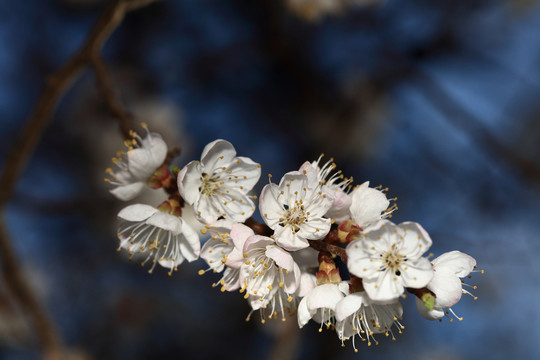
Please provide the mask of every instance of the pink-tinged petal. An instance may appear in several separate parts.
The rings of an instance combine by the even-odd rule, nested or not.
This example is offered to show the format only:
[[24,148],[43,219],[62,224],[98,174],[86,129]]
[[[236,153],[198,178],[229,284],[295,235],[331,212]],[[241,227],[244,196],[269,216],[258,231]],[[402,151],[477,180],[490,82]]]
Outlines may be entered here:
[[127,201],[131,200],[141,193],[145,185],[145,182],[136,182],[130,184],[119,186],[115,188],[110,190],[110,193],[120,200]]
[[346,296],[342,299],[336,304],[335,313],[335,317],[337,321],[342,321],[360,309],[363,304],[366,305],[367,301],[365,292],[356,292],[358,293],[353,293]]
[[363,285],[366,292],[371,300],[381,302],[388,302],[396,299],[403,294],[404,290],[403,282],[401,278],[390,271],[381,271],[378,277],[364,278],[363,281]]
[[199,188],[202,184],[201,177],[200,167],[197,161],[192,161],[185,166],[179,173],[178,176],[177,181],[179,192],[182,197],[188,204],[192,205],[198,200],[200,196],[200,192]]
[[294,251],[309,247],[309,242],[305,239],[298,236],[294,234],[290,226],[283,227],[278,227],[275,231],[274,235],[274,239],[278,245],[290,251]]
[[220,216],[215,207],[212,198],[205,196],[201,196],[194,206],[195,214],[196,218],[201,222],[207,224],[211,224],[215,222]]
[[254,231],[246,225],[238,223],[232,223],[230,231],[230,236],[234,244],[235,248],[242,252],[243,252],[245,241],[251,236],[255,235]]
[[406,254],[410,258],[418,258],[422,256],[430,247],[432,245],[432,241],[429,235],[420,224],[413,222],[405,222],[398,225],[398,229],[403,236],[403,240],[401,243],[401,251]]
[[243,256],[243,252],[235,247],[229,254],[226,261],[225,265],[226,265],[231,268],[239,269],[241,267],[245,260]]
[[449,271],[439,270],[435,270],[433,278],[427,286],[427,288],[435,293],[436,299],[435,305],[444,308],[449,308],[458,303],[462,295],[462,284],[460,279],[453,273]]
[[307,183],[308,187],[313,188],[317,187],[319,184],[319,179],[318,177],[319,169],[314,166],[313,165],[313,164],[309,162],[306,162],[300,167],[299,172],[307,176]]
[[333,284],[324,284],[319,286],[318,286],[306,296],[308,309],[313,310],[323,308],[334,310],[337,304],[344,296],[337,285]]
[[272,245],[274,242],[271,238],[263,236],[257,235],[253,235],[246,239],[244,243],[243,253],[244,252],[248,252],[250,249],[255,248],[260,248],[265,247],[269,245]]
[[416,298],[415,297],[417,309],[420,315],[426,319],[429,320],[436,320],[442,318],[444,315],[444,311],[441,309],[434,308],[433,310],[428,310],[420,299]]
[[279,225],[279,220],[284,214],[284,210],[282,204],[278,200],[279,190],[277,184],[267,184],[263,189],[260,196],[259,201],[259,210],[266,224],[271,228],[275,230]]
[[401,268],[401,276],[403,283],[405,287],[418,288],[426,287],[433,277],[434,273],[432,266],[428,259],[424,258],[421,258],[415,261],[407,261],[406,263],[402,263]]
[[296,290],[296,295],[300,297],[303,297],[310,293],[316,286],[316,279],[315,275],[308,273],[302,273],[300,277],[299,285],[297,291]]
[[323,238],[327,235],[330,230],[331,226],[331,219],[321,218],[312,218],[314,219],[309,219],[301,225],[297,235],[301,237],[312,240],[318,240]]
[[476,260],[470,256],[464,253],[457,251],[452,251],[443,254],[438,257],[432,261],[433,266],[436,271],[440,270],[439,269],[452,272],[458,277],[462,278],[468,275],[473,270],[476,265]]
[[155,208],[151,206],[143,204],[134,204],[128,206],[124,208],[118,213],[118,217],[124,220],[132,222],[139,222],[147,219],[159,211]]
[[261,174],[261,166],[250,159],[246,157],[236,157],[226,169],[227,174],[224,178],[229,180],[228,185],[239,189],[246,193],[249,191],[255,186],[259,179]]
[[353,191],[351,195],[351,205],[350,210],[352,218],[360,227],[365,227],[370,224],[377,221],[381,218],[381,213],[387,209],[390,203],[385,194],[378,190],[369,187],[369,182],[365,182]]
[[326,212],[325,216],[329,218],[334,218],[335,222],[339,223],[349,219],[350,217],[350,212],[349,210],[352,203],[352,198],[346,193],[341,190],[335,190],[334,195],[334,200],[331,208]]
[[290,253],[283,249],[277,246],[273,245],[266,246],[265,256],[273,260],[280,267],[286,270],[292,271],[295,263]]
[[175,216],[158,211],[146,220],[147,225],[148,224],[164,230],[169,231],[174,235],[180,234],[182,230],[182,220]]
[[232,144],[226,140],[218,139],[206,145],[202,153],[201,158],[201,162],[208,173],[212,173],[216,169],[220,167],[228,165],[233,159],[236,156],[236,152]]
[[297,315],[297,317],[299,328],[301,328],[311,320],[315,311],[311,311],[308,309],[307,302],[307,297],[304,297],[300,302],[298,306]]
[[198,259],[200,254],[200,240],[198,234],[185,222],[181,221],[180,247],[180,250],[184,257],[190,262],[192,262]]

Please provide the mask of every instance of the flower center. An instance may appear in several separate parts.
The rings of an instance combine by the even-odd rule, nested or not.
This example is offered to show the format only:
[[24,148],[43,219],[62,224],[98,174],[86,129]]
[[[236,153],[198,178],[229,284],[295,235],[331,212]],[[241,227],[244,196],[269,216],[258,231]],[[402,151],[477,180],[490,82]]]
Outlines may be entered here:
[[401,275],[400,268],[402,262],[407,260],[406,259],[403,255],[401,255],[393,246],[392,250],[387,252],[383,254],[383,269],[381,270],[391,269],[397,276]]
[[290,208],[286,208],[284,215],[284,217],[280,219],[280,224],[283,226],[290,225],[293,229],[294,233],[300,229],[300,225],[304,223],[307,219],[304,209],[304,206],[297,201],[296,200],[294,207]]
[[202,173],[201,181],[202,183],[200,187],[199,186],[199,191],[204,195],[210,196],[211,195],[218,189],[219,189],[219,179],[215,174],[209,177],[207,173]]

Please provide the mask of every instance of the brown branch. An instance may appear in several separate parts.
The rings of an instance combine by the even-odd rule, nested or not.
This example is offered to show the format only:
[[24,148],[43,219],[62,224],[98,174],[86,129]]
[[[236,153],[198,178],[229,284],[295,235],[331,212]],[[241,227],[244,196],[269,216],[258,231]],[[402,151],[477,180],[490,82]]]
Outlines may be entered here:
[[[17,181],[36,147],[56,108],[65,93],[90,64],[94,65],[102,89],[105,93],[109,106],[115,115],[123,114],[119,103],[114,96],[104,64],[97,60],[104,43],[123,20],[127,12],[150,4],[157,0],[113,0],[107,6],[97,20],[82,47],[66,64],[48,78],[43,91],[23,130],[8,154],[0,180],[0,257],[4,280],[31,319],[33,327],[36,331],[42,350],[45,359],[62,359],[66,353],[62,346],[59,335],[33,292],[25,280],[14,252],[10,244],[10,240],[3,216],[3,208],[14,192]],[[122,121],[122,131],[125,127],[124,117],[119,117]],[[113,108],[111,104],[119,106]]]

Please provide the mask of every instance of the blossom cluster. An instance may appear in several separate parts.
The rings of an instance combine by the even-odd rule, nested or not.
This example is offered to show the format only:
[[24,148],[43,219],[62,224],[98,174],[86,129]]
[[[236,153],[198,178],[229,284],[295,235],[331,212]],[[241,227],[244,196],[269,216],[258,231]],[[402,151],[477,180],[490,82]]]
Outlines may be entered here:
[[[122,249],[142,260],[142,265],[149,264],[151,274],[158,263],[172,274],[184,260],[191,262],[201,258],[207,263],[200,276],[209,271],[222,274],[220,280],[213,284],[224,292],[241,292],[252,308],[247,320],[257,311],[262,321],[295,317],[300,328],[312,320],[320,324],[320,331],[325,328],[334,330],[342,343],[350,339],[355,350],[357,340],[378,344],[375,334],[383,334],[392,338],[403,330],[403,308],[400,302],[408,292],[416,296],[416,304],[420,315],[431,320],[454,316],[461,320],[452,309],[464,294],[472,296],[461,279],[476,271],[476,259],[459,251],[451,251],[432,260],[426,254],[432,244],[431,238],[420,224],[413,222],[394,223],[389,220],[397,209],[394,198],[387,198],[387,189],[372,187],[367,181],[355,186],[352,178],[346,178],[331,160],[323,164],[322,155],[317,161],[303,163],[297,170],[287,172],[276,184],[271,178],[258,197],[252,193],[261,175],[261,166],[247,157],[238,156],[232,144],[220,139],[206,145],[199,160],[191,161],[181,169],[166,163],[167,146],[159,135],[151,132],[144,126],[147,133],[144,139],[133,133],[133,139],[126,141],[127,151],[118,153],[113,160],[118,170],[107,169],[108,181],[116,187],[110,192],[121,200],[130,200],[136,197],[145,185],[155,189],[163,188],[169,197],[156,207],[145,204],[132,204],[119,211],[120,224],[117,235]],[[263,222],[258,222],[252,217],[258,207]]]

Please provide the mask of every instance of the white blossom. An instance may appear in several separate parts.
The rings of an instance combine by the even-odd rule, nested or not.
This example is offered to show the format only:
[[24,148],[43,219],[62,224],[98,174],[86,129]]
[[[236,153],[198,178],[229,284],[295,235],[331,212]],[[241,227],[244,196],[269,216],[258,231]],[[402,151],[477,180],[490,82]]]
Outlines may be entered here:
[[389,208],[390,202],[382,190],[369,187],[369,181],[366,181],[354,189],[351,194],[350,214],[353,221],[362,228],[365,228],[390,215],[396,208],[395,205]]
[[122,221],[119,227],[117,235],[120,240],[120,246],[118,250],[122,248],[127,249],[130,255],[139,254],[146,256],[142,266],[149,261],[153,264],[148,272],[152,273],[157,263],[166,268],[170,268],[169,275],[186,259],[190,262],[198,259],[200,251],[200,242],[197,233],[179,217],[160,211],[152,206],[141,204],[135,204],[126,207],[119,212],[118,216]]
[[133,138],[124,142],[128,150],[126,151],[119,151],[112,160],[117,169],[107,168],[106,171],[110,177],[104,180],[117,187],[109,191],[120,200],[127,201],[133,199],[141,192],[150,176],[161,166],[167,155],[167,146],[159,134],[150,132],[144,122],[142,126],[147,132],[146,137],[142,138],[133,131],[131,133]]
[[356,335],[363,341],[367,341],[367,345],[370,346],[373,339],[377,345],[378,344],[373,335],[379,333],[383,333],[387,336],[392,335],[392,340],[396,340],[392,328],[393,326],[397,329],[398,333],[402,333],[403,326],[399,321],[403,313],[403,309],[398,300],[388,304],[378,304],[373,302],[364,291],[349,294],[337,303],[335,308],[336,328],[337,333],[340,340],[344,341],[352,338],[353,347],[357,352],[355,341]]
[[300,329],[312,319],[321,324],[319,331],[322,331],[323,324],[329,328],[335,323],[334,314],[335,308],[337,304],[348,292],[348,285],[345,281],[338,284],[328,283],[316,286],[309,293],[303,297],[298,306],[297,318]]
[[323,217],[332,205],[333,199],[331,194],[325,191],[308,175],[308,170],[304,170],[305,173],[295,171],[285,174],[278,185],[271,183],[264,187],[260,197],[259,208],[265,222],[275,232],[273,236],[277,244],[288,250],[299,250],[309,246],[308,240],[319,240],[326,236],[331,226],[331,219]]
[[208,269],[199,271],[200,276],[211,269],[214,272],[224,272],[223,278],[212,286],[216,286],[221,285],[221,291],[234,291],[240,288],[239,275],[239,266],[231,267],[231,263],[241,261],[243,257],[241,252],[235,248],[233,241],[230,236],[231,228],[235,224],[228,220],[219,220],[211,226],[206,225],[200,232],[207,233],[211,236],[207,241],[202,248],[200,257],[203,258],[208,265]]
[[338,223],[350,218],[349,209],[351,205],[351,198],[348,193],[350,188],[350,183],[352,182],[352,178],[345,178],[341,170],[334,172],[336,166],[332,158],[321,167],[320,164],[323,154],[317,161],[311,162],[306,162],[300,167],[299,171],[302,172],[306,169],[308,174],[315,174],[317,180],[325,191],[332,194],[333,201],[332,205],[325,214],[325,217],[334,219]]
[[400,296],[404,291],[404,287],[421,288],[427,285],[433,276],[433,270],[430,261],[421,256],[430,248],[432,242],[426,231],[417,223],[407,222],[396,225],[388,221],[381,221],[378,225],[373,227],[371,231],[365,232],[362,238],[354,241],[347,246],[348,266],[350,273],[363,279],[363,287],[371,299],[377,301],[392,301]]
[[202,153],[200,161],[192,161],[183,168],[178,175],[178,186],[180,194],[188,204],[193,205],[197,219],[207,224],[211,224],[221,217],[234,221],[242,222],[252,215],[255,209],[255,205],[248,193],[255,185],[260,177],[260,165],[245,157],[236,157],[236,152],[232,144],[224,140],[218,139],[206,145]]
[[462,294],[468,294],[472,296],[467,290],[463,290],[461,278],[468,276],[476,266],[476,260],[468,255],[458,251],[452,251],[443,254],[432,261],[434,275],[431,281],[427,284],[426,288],[434,293],[436,297],[433,309],[429,310],[420,299],[416,298],[417,309],[424,318],[431,320],[439,319],[445,316],[445,309],[453,313],[459,320],[463,319],[454,314],[451,307],[458,303],[461,298]]
[[[293,296],[299,286],[301,273],[299,268],[290,254],[285,250],[276,245],[271,238],[253,234],[252,230],[241,224],[235,224],[230,232],[237,248],[243,247],[243,261],[240,266],[240,283],[242,287],[240,291],[246,293],[244,297],[248,299],[253,310],[261,310],[261,316],[263,321],[267,311],[270,317],[276,317],[280,312],[282,320],[286,319],[285,315],[293,313],[296,307]],[[230,266],[236,266],[233,262]]]

